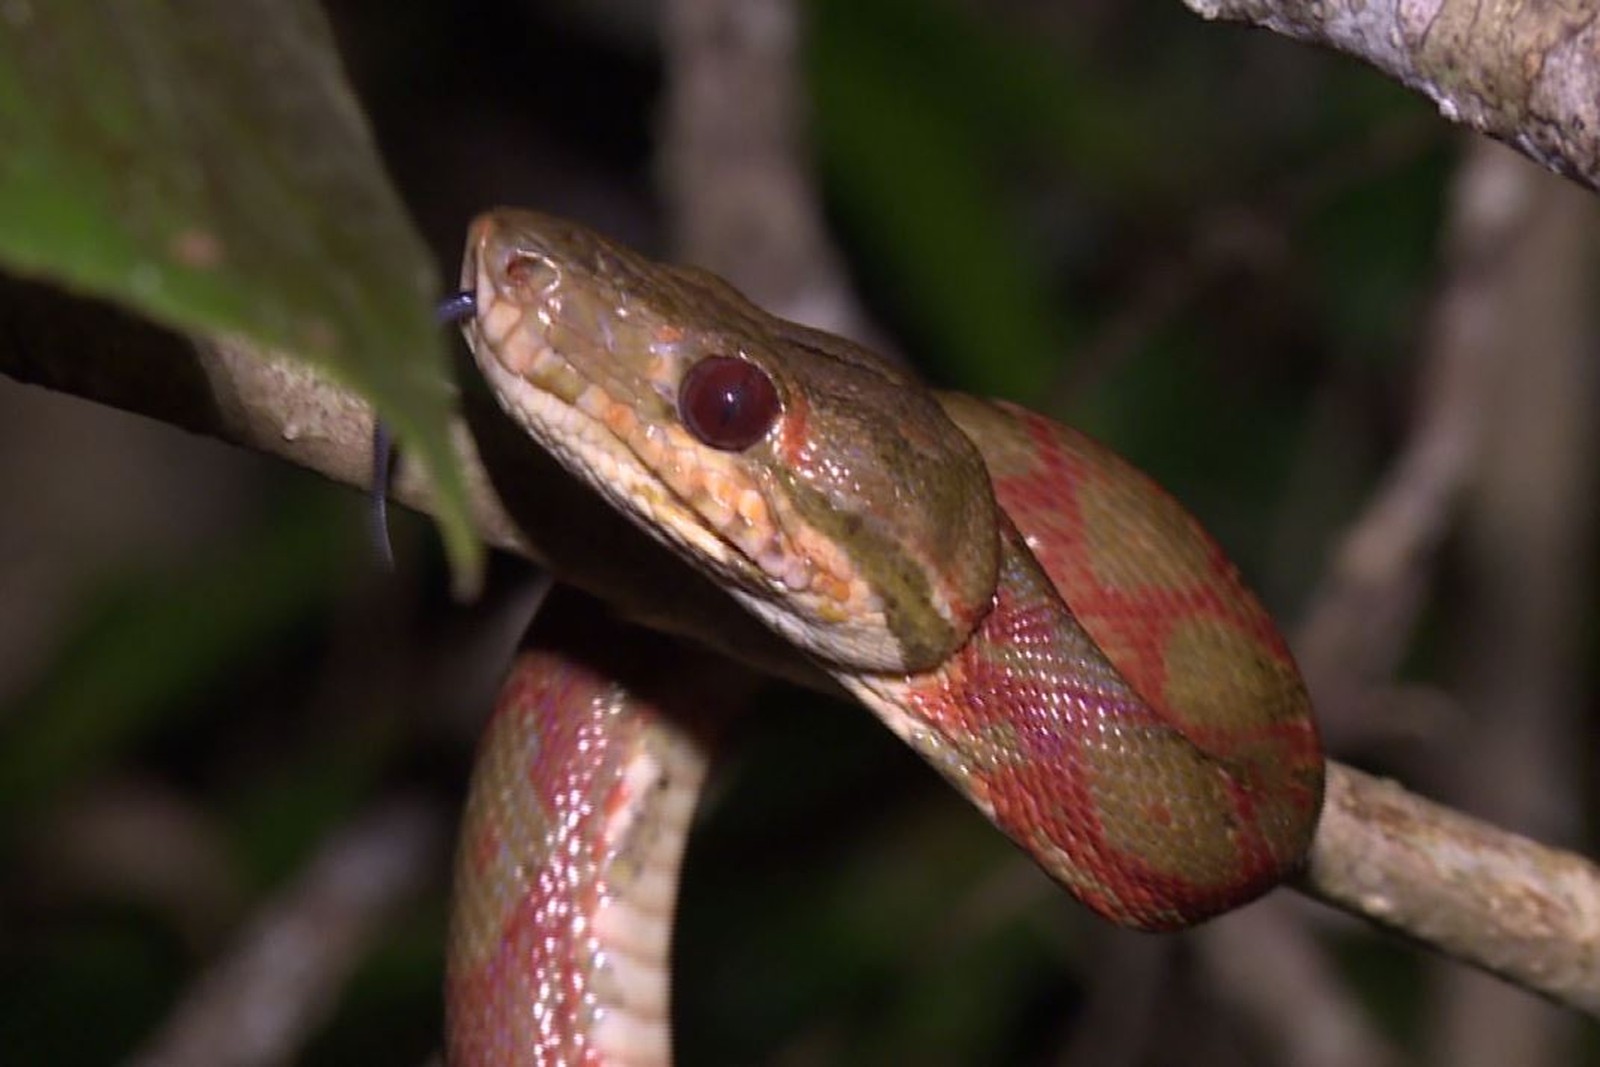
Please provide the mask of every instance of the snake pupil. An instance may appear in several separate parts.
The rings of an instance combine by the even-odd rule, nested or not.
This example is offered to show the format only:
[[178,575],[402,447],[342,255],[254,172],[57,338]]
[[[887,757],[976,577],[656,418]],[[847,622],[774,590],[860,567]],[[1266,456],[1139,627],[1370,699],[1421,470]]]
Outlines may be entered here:
[[740,358],[718,356],[701,360],[686,373],[680,385],[678,396],[679,415],[687,429],[705,445],[723,451],[740,451],[763,438],[782,412],[779,397],[771,379],[761,368]]

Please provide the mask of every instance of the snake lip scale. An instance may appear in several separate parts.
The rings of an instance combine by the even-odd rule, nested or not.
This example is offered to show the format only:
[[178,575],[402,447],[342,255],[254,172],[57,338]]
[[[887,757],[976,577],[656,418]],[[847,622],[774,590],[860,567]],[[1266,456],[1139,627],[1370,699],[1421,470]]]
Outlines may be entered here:
[[[1212,538],[1154,482],[1084,435],[1018,407],[932,392],[854,344],[769,316],[709,273],[655,263],[572,223],[509,208],[484,214],[471,227],[456,312],[482,373],[506,411],[569,470],[804,652],[929,762],[1082,903],[1114,922],[1149,930],[1182,928],[1250,901],[1299,869],[1322,804],[1323,760],[1306,690],[1281,635]],[[669,1059],[666,964],[679,858],[706,757],[695,714],[625,658],[600,669],[571,650],[540,648],[514,666],[479,756],[458,861],[447,995],[452,1064],[661,1063]],[[713,668],[689,683],[702,702],[721,703]]]

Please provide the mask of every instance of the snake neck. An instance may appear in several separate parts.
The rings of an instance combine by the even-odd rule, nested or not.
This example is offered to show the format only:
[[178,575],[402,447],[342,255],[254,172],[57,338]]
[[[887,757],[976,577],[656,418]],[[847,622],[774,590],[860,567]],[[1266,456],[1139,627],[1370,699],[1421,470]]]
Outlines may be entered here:
[[1001,578],[993,608],[959,652],[936,670],[906,676],[863,676],[839,679],[1081,902],[1117,924],[1153,930],[1182,928],[1234,908],[1264,893],[1298,868],[1314,832],[1321,794],[1321,760],[1314,729],[1303,714],[1261,719],[1258,707],[1240,710],[1239,723],[1192,722],[1162,693],[1141,693],[1064,601],[1017,531],[1008,528],[1002,536]]

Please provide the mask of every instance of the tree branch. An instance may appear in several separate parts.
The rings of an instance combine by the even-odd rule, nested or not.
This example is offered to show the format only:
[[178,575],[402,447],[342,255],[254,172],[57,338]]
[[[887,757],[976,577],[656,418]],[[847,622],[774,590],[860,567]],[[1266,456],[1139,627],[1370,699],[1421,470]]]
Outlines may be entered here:
[[[294,361],[238,343],[184,339],[105,304],[74,298],[49,286],[0,277],[0,372],[17,380],[89,399],[274,456],[356,488],[370,488],[372,412],[366,401]],[[450,436],[465,468],[471,521],[484,542],[545,565],[563,580],[607,602],[631,622],[686,637],[787,679],[830,691],[822,676],[773,635],[750,625],[743,609],[721,590],[680,563],[536,448],[485,393],[468,390]],[[401,456],[390,491],[396,500],[422,513],[434,513],[432,490],[416,466]]]
[[[1587,861],[1472,820],[1336,763],[1330,767],[1329,798],[1302,891],[1563,1003],[1600,1015],[1600,870]],[[228,345],[192,344],[98,305],[84,304],[37,286],[14,283],[0,288],[0,373],[128,410],[283,458],[358,489],[369,486],[371,416],[365,401],[293,364]],[[453,435],[469,467],[474,520],[485,541],[547,563],[554,573],[610,601],[638,622],[697,640],[759,668],[820,688],[828,685],[740,615],[736,605],[666,555],[532,450],[514,426],[476,421],[485,404],[468,403],[469,419]],[[402,470],[395,491],[404,502],[423,511],[431,508],[427,488],[413,471]],[[54,306],[53,315],[29,309],[19,295]]]
[[1541,184],[1554,181],[1498,145],[1480,141],[1463,161],[1453,180],[1438,294],[1433,300],[1418,357],[1416,396],[1406,438],[1358,516],[1342,534],[1297,629],[1293,646],[1320,713],[1325,740],[1333,750],[1352,752],[1358,739],[1372,735],[1377,716],[1373,693],[1392,686],[1395,672],[1409,644],[1437,566],[1437,550],[1457,517],[1459,501],[1477,467],[1483,425],[1512,366],[1500,345],[1495,325],[1507,315],[1508,293],[1524,264],[1515,255],[1529,233],[1539,207]]
[[1600,868],[1582,857],[1538,844],[1411,794],[1395,784],[1332,762],[1322,820],[1300,888],[1309,895],[1523,987],[1593,1015],[1600,1015]]
[[1255,24],[1297,39],[1318,43],[1360,58],[1435,101],[1444,117],[1505,142],[1537,162],[1592,189],[1600,189],[1600,23],[1593,8],[1584,4],[1486,4],[1471,0],[1372,0],[1330,0],[1183,0],[1201,17]]
[[322,1019],[371,942],[393,922],[403,907],[438,870],[447,833],[441,815],[418,802],[398,801],[367,814],[328,841],[302,874],[260,913],[229,954],[211,968],[132,1063],[176,1067],[192,1065],[263,1065],[287,1062]]
[[799,62],[800,12],[792,0],[675,0],[662,8],[668,81],[659,166],[678,257],[734,280],[753,301],[781,316],[862,341],[874,335],[828,235],[819,198],[811,180]]

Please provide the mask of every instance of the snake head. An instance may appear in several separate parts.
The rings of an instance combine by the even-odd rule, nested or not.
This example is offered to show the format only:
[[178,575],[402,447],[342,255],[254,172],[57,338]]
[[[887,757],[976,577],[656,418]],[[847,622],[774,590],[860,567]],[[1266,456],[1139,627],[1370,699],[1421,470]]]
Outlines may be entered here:
[[766,314],[708,272],[655,263],[574,224],[526,211],[501,210],[482,215],[471,227],[461,281],[476,307],[462,328],[498,401],[540,444],[653,535],[720,582],[766,623],[823,661],[864,671],[911,672],[939,663],[964,641],[994,601],[998,551],[996,506],[980,455],[922,387],[864,349]]

